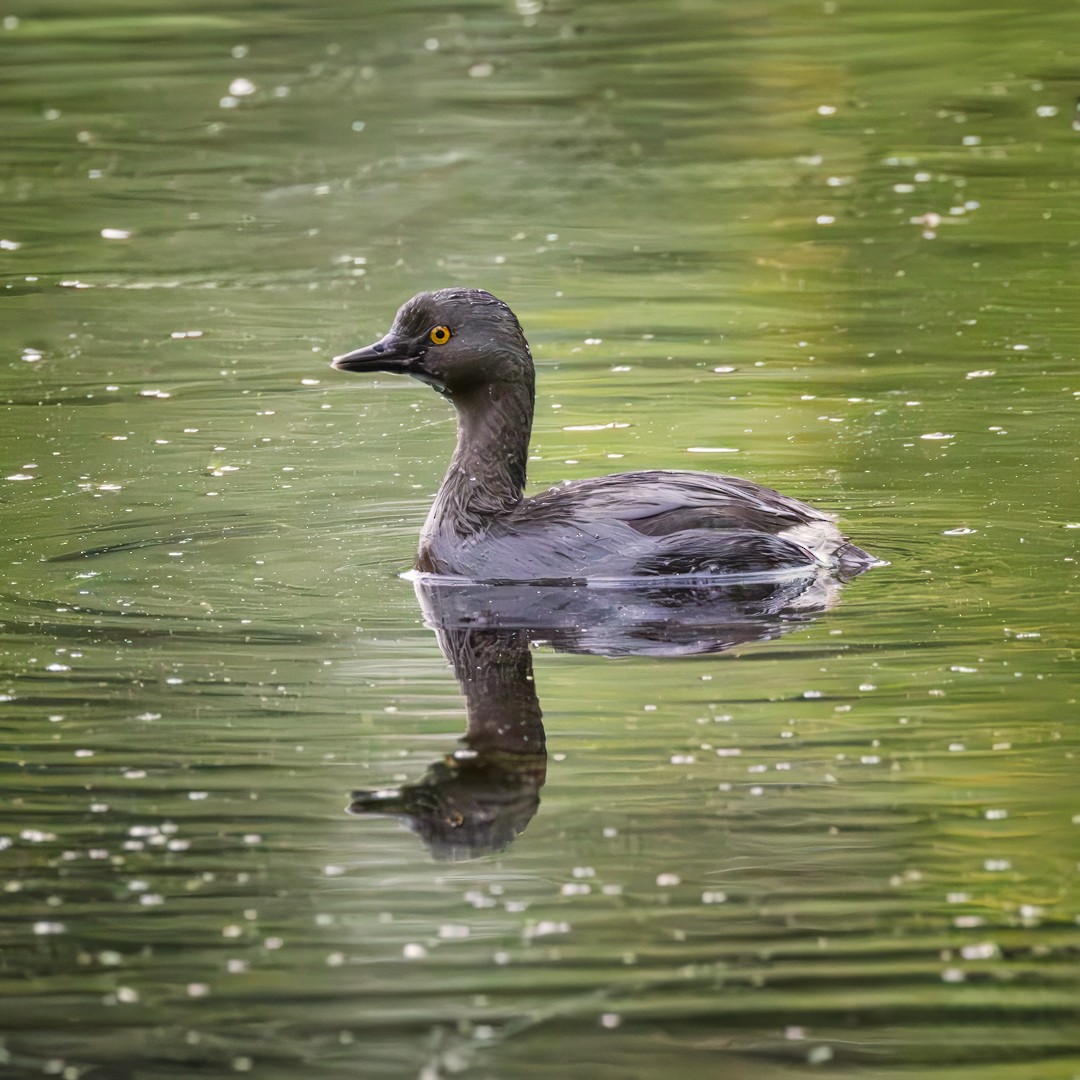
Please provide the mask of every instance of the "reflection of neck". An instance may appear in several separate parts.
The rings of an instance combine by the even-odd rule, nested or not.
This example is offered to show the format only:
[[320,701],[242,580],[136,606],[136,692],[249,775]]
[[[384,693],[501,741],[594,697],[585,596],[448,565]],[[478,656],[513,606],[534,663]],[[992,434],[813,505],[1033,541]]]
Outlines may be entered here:
[[457,411],[457,443],[449,467],[430,513],[425,533],[430,534],[449,526],[459,536],[467,536],[487,526],[493,518],[510,510],[522,500],[526,478],[526,465],[534,402],[533,386],[523,381],[489,383],[454,396],[453,402]]
[[525,631],[495,630],[440,631],[440,644],[451,662],[466,699],[469,726],[464,739],[470,748],[482,754],[543,755],[545,751],[545,734],[542,722],[542,714],[533,679],[530,649]]

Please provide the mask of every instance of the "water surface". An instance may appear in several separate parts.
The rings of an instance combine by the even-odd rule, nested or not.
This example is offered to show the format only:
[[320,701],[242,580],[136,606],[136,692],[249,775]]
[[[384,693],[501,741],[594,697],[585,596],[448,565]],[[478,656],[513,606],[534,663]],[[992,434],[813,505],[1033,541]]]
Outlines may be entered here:
[[[211,5],[22,3],[1,24],[0,298],[1,758],[0,1053],[8,1076],[663,1077],[917,1076],[1024,1080],[1080,1076],[1077,544],[1077,193],[1075,10],[1043,1],[1014,12],[941,5],[658,3],[229,3]],[[603,597],[534,598],[429,596],[402,577],[453,440],[447,405],[416,382],[331,373],[329,356],[377,338],[412,292],[454,283],[490,288],[519,314],[539,365],[532,486],[621,469],[672,467],[737,472],[838,513],[848,534],[889,562],[845,586],[671,598]],[[490,603],[482,633],[461,623]]]

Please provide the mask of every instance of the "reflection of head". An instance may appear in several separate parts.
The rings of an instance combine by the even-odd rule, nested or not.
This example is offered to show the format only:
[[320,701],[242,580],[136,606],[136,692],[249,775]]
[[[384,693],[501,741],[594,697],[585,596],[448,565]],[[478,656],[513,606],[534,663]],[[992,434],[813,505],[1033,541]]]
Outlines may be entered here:
[[397,789],[355,793],[349,811],[356,814],[383,814],[401,817],[424,841],[436,858],[453,860],[474,857],[504,849],[526,826],[535,814],[546,773],[545,736],[533,679],[528,639],[522,631],[470,629],[439,631],[440,646],[453,666],[467,702],[468,729],[462,741],[467,747],[432,764],[420,781]]
[[388,791],[355,792],[349,811],[356,814],[388,814],[401,818],[419,835],[436,859],[461,860],[501,851],[524,829],[539,808],[539,790],[545,780],[546,756],[542,753],[528,757],[494,752],[474,754],[467,750],[432,764],[419,782]]

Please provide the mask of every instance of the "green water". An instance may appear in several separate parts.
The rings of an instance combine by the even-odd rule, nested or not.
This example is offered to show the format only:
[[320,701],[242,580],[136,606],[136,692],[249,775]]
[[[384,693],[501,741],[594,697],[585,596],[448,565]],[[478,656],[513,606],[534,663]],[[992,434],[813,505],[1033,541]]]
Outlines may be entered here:
[[[0,567],[0,1075],[13,1077],[644,1078],[933,1077],[1026,1080],[1080,1077],[1080,821],[1077,603],[1080,189],[1075,5],[1037,1],[1016,9],[931,4],[582,1],[103,3],[14,0],[0,14]],[[413,381],[332,373],[328,357],[375,339],[414,291],[456,283],[487,287],[513,306],[534,346],[539,380],[531,484],[649,466],[730,470],[837,512],[850,536],[888,562],[826,597],[698,597],[722,625],[684,632],[616,597],[572,631],[514,626],[515,597],[487,636],[463,634],[440,606],[427,609],[451,655],[481,658],[460,686],[405,570],[454,430],[447,404]],[[511,743],[486,744],[485,709],[519,722]],[[410,809],[417,829],[357,810]]]

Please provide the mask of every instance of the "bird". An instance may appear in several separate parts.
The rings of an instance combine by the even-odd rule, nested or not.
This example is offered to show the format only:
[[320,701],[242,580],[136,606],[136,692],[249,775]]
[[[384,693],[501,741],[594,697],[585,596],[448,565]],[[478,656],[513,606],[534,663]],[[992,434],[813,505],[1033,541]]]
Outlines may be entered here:
[[454,287],[419,293],[401,305],[389,331],[375,343],[334,357],[330,366],[344,372],[404,374],[429,386],[452,403],[457,417],[456,443],[449,465],[420,533],[415,572],[491,583],[548,582],[564,584],[786,573],[829,573],[845,581],[874,565],[874,557],[845,538],[829,514],[749,480],[700,471],[653,469],[568,481],[533,495],[525,495],[526,469],[535,400],[535,370],[530,348],[518,319],[507,304],[481,288]]

